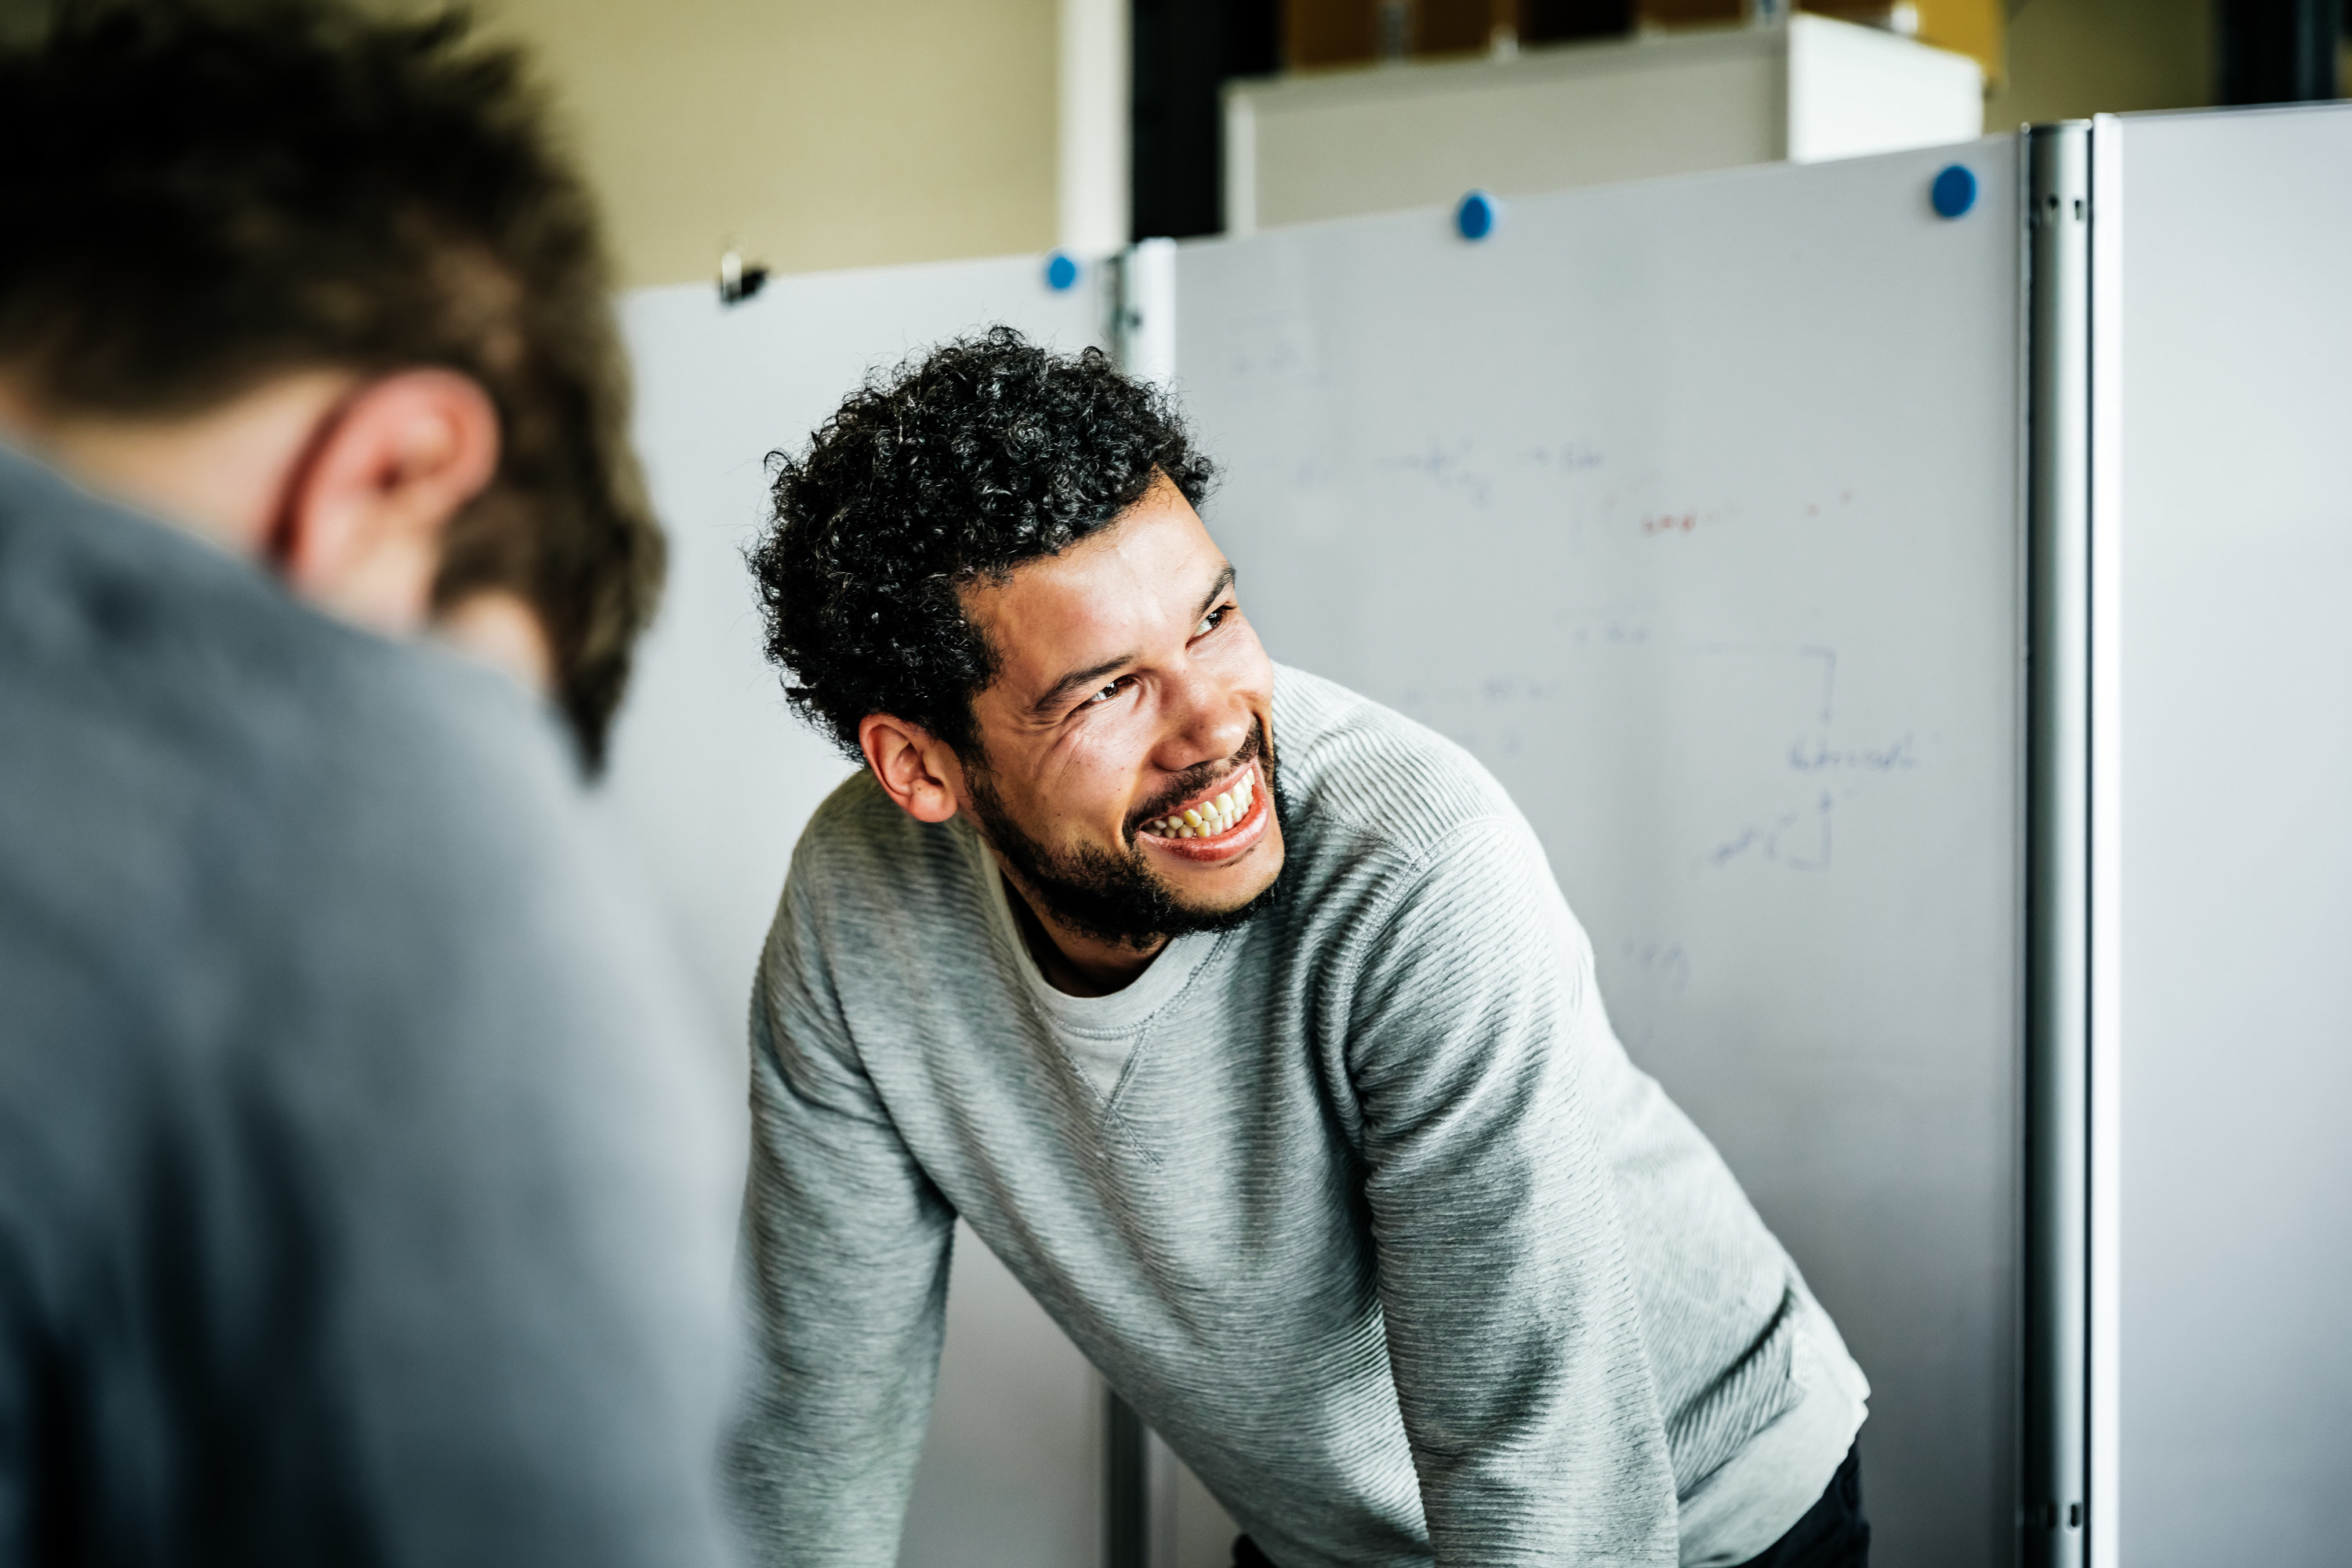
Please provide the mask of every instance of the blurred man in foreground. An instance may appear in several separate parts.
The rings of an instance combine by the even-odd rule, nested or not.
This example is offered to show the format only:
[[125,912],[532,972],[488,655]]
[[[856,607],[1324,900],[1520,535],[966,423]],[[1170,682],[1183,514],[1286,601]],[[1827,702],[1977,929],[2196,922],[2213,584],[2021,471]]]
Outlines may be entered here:
[[[456,23],[390,24],[274,0],[263,5],[75,7],[0,69],[0,1563],[706,1564],[724,1558],[709,1469],[732,1367],[723,1102],[687,1037],[677,987],[585,825],[574,761],[594,764],[658,581],[659,549],[621,438],[626,402],[593,212],[547,141],[512,57],[471,47]],[[507,667],[521,682],[411,635],[430,632]]]

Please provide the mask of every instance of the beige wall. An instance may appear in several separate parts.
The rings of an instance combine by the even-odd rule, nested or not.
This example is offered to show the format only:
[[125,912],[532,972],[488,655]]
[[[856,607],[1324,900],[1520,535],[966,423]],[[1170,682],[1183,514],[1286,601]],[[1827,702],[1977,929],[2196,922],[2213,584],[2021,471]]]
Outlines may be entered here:
[[553,87],[606,211],[625,283],[637,285],[710,279],[726,242],[739,241],[747,258],[788,272],[1049,248],[1056,218],[1056,0],[483,0],[484,20],[530,45]]
[[[555,87],[607,212],[626,283],[704,280],[730,238],[753,258],[789,271],[1045,249],[1056,237],[1057,0],[481,0],[488,17],[532,46]],[[2215,0],[2008,0],[2007,74],[1986,102],[1987,130],[2099,112],[2202,106],[2211,100]],[[39,14],[47,0],[0,0],[0,33]],[[377,0],[402,8],[423,8],[433,0]]]
[[[625,281],[639,284],[706,279],[730,238],[753,259],[790,271],[1046,249],[1056,236],[1057,0],[484,0],[488,17],[533,47],[557,89],[608,213]],[[2023,0],[2009,16],[2007,75],[1987,100],[1986,129],[2109,111],[2201,106],[2211,101],[2213,0]]]
[[2214,0],[2026,0],[2012,6],[2007,35],[2008,76],[1987,98],[1985,125],[1988,132],[2007,132],[2021,123],[2087,117],[2093,113],[2201,107],[2213,101]]

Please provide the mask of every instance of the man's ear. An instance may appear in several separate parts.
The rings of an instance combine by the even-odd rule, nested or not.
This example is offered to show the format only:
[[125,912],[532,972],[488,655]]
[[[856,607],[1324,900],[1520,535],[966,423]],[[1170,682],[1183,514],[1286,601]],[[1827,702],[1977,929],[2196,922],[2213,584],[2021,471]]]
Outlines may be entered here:
[[487,392],[470,377],[445,369],[415,369],[364,384],[327,426],[295,476],[269,549],[287,582],[304,596],[355,622],[392,634],[412,633],[425,622],[442,556],[443,533],[453,516],[487,487],[498,468],[500,439],[498,413]]
[[934,825],[952,818],[958,811],[958,793],[962,781],[961,764],[952,751],[920,728],[888,715],[872,714],[860,721],[859,744],[871,772],[893,802],[919,821]]

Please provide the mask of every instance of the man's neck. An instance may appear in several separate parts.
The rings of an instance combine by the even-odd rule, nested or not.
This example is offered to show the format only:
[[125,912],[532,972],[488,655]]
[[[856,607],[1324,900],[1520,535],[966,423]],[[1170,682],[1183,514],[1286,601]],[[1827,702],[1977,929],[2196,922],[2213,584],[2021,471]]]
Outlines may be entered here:
[[1166,937],[1158,938],[1144,948],[1106,942],[1079,934],[1044,913],[1010,874],[1002,872],[1014,918],[1031,954],[1049,984],[1065,994],[1084,997],[1108,995],[1123,989],[1139,976],[1167,946]]
[[261,554],[286,473],[323,416],[354,379],[346,372],[294,371],[194,413],[150,417],[56,409],[16,381],[0,375],[0,436],[90,489],[125,502],[249,558]]

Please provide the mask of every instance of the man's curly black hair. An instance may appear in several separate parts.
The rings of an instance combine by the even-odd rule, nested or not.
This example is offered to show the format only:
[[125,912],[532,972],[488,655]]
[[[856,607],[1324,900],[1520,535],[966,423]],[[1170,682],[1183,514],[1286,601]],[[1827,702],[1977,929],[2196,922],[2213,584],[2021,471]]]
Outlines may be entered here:
[[787,692],[794,707],[857,759],[859,721],[882,712],[916,724],[977,761],[971,701],[997,675],[997,655],[962,610],[960,589],[1061,552],[1113,523],[1163,475],[1195,506],[1206,496],[1214,474],[1162,393],[1118,373],[1099,349],[1057,354],[1002,326],[937,348],[861,386],[815,434],[805,455],[772,454],[773,510],[771,523],[749,556],[765,616],[767,655],[788,673]]

